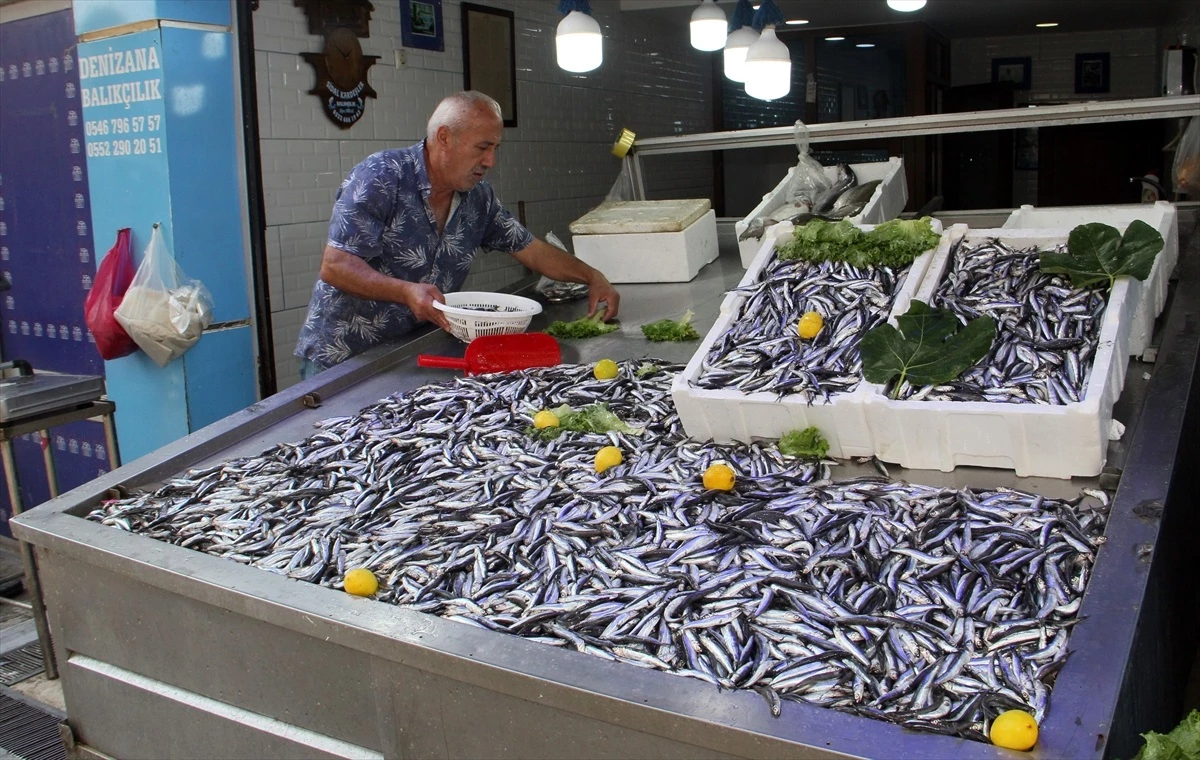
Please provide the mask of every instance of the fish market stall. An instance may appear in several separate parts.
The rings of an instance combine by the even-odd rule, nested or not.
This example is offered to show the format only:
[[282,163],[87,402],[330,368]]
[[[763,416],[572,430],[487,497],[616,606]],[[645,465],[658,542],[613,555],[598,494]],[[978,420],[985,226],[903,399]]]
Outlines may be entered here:
[[[622,331],[590,340],[562,342],[565,366],[491,380],[416,367],[417,353],[462,354],[462,344],[439,332],[356,358],[24,514],[12,524],[36,549],[74,738],[78,744],[115,757],[1016,757],[982,741],[966,716],[1003,710],[1015,697],[1043,718],[1033,758],[1131,756],[1141,729],[1163,724],[1197,635],[1180,568],[1199,516],[1186,499],[1196,480],[1196,361],[1200,338],[1200,246],[1194,233],[1180,240],[1179,280],[1163,317],[1157,363],[1132,362],[1115,414],[1128,426],[1100,479],[1020,478],[1005,470],[963,468],[947,473],[792,460],[761,443],[718,445],[686,440],[670,404],[670,376],[693,356],[697,343],[648,343],[637,326],[692,309],[701,334],[721,318],[721,304],[745,274],[733,245],[689,283],[623,286]],[[536,408],[603,402],[634,431],[540,440],[526,429]],[[385,580],[377,599],[356,598],[340,590],[341,571],[362,562]],[[703,489],[699,474],[721,458],[738,472],[738,488],[726,493]],[[1036,534],[1063,563],[1062,577],[1047,574],[1024,537]],[[928,606],[923,622],[883,624],[877,610]],[[618,445],[626,462],[599,474],[592,458],[601,445]],[[530,329],[581,314],[579,302],[549,306]],[[592,364],[603,357],[619,361],[619,377],[606,383],[592,376]],[[986,624],[1013,604],[1039,621]],[[959,570],[959,556],[975,563],[988,588]],[[809,609],[803,620],[782,609]]]

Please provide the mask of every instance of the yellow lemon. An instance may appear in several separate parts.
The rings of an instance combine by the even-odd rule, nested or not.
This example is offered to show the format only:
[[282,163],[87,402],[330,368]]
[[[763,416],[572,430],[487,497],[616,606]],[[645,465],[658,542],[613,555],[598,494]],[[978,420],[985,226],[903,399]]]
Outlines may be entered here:
[[346,572],[343,581],[344,590],[350,594],[358,596],[372,596],[378,589],[379,585],[377,579],[371,571],[365,568],[355,568]]
[[619,465],[623,462],[623,455],[620,449],[614,446],[607,446],[602,448],[597,452],[594,462],[596,473],[602,473],[612,467]]
[[731,467],[723,463],[716,463],[709,466],[705,471],[703,475],[703,484],[706,489],[728,491],[733,489],[735,482],[735,474]]
[[596,379],[601,380],[610,380],[617,377],[619,369],[617,364],[612,359],[604,359],[596,363],[593,372]]
[[560,423],[558,416],[554,412],[547,410],[543,410],[536,413],[533,420],[533,424],[536,429],[540,429],[550,427],[558,427]]
[[821,330],[823,326],[823,319],[821,315],[814,311],[809,311],[802,316],[798,323],[798,333],[801,338],[807,340],[814,338]]
[[1033,716],[1023,710],[1009,710],[999,715],[992,723],[990,729],[990,739],[994,745],[1009,749],[1025,751],[1034,747],[1038,738],[1038,726]]

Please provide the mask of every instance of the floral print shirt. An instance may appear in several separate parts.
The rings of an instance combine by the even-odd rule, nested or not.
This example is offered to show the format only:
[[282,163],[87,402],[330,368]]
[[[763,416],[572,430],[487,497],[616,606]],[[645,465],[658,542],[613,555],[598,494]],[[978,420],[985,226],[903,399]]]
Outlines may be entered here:
[[[462,287],[478,248],[507,253],[518,252],[531,244],[535,238],[500,205],[490,184],[483,180],[468,192],[458,193],[443,232],[439,234],[429,199],[431,188],[425,161],[424,142],[406,148],[386,150],[367,157],[352,170],[338,191],[329,228],[328,245],[364,258],[373,269],[395,278],[434,285],[443,292],[454,292]],[[337,289],[317,277],[306,318],[295,353],[326,369],[374,346],[410,332],[418,322],[408,306],[354,297]]]

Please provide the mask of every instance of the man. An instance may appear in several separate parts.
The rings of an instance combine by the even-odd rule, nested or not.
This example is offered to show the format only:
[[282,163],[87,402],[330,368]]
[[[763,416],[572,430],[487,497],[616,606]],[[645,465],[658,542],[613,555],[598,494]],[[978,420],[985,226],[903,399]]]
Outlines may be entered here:
[[523,265],[552,279],[584,283],[589,286],[589,317],[604,303],[606,321],[618,316],[619,294],[598,270],[535,237],[504,210],[484,176],[495,163],[503,127],[500,107],[492,98],[475,90],[449,96],[437,106],[429,121],[425,140],[408,148],[386,150],[368,157],[352,170],[338,191],[320,271],[295,353],[302,359],[301,377],[305,379],[371,347],[410,332],[422,321],[450,328],[444,314],[432,305],[463,285],[478,247],[510,254]]

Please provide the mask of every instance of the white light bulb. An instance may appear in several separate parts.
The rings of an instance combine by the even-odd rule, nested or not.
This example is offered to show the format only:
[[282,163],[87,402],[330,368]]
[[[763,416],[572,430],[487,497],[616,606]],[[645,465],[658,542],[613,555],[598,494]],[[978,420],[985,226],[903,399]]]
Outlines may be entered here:
[[887,0],[887,6],[896,11],[903,12],[912,12],[922,9],[926,4],[926,0]]
[[770,25],[764,28],[758,41],[751,46],[747,54],[744,71],[747,94],[758,99],[774,100],[787,95],[790,91],[792,69],[789,50],[785,44],[776,37],[774,26]]
[[735,82],[745,82],[745,63],[748,50],[759,39],[759,33],[750,27],[742,27],[728,34],[724,48],[723,59],[724,73],[726,77]]
[[556,44],[557,62],[560,68],[570,72],[581,73],[594,70],[602,63],[603,57],[602,43],[603,39],[599,25],[591,16],[578,11],[572,11],[558,23],[556,34]]
[[721,49],[726,42],[727,22],[724,12],[716,4],[715,0],[702,0],[700,5],[693,11],[690,23],[690,37],[692,48],[703,51],[713,51]]

